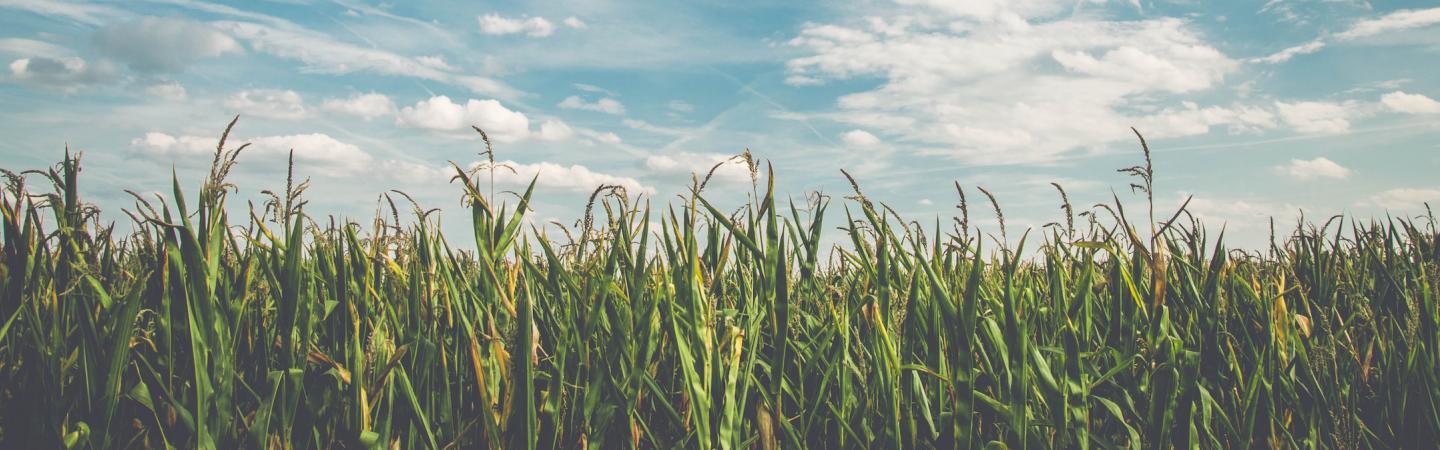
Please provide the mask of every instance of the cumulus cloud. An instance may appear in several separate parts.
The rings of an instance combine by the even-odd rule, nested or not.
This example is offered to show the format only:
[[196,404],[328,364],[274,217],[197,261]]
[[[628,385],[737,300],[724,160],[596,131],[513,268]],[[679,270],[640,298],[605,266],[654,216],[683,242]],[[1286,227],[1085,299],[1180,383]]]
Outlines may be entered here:
[[841,134],[841,141],[846,145],[852,147],[873,147],[881,143],[878,137],[864,130],[855,129]]
[[347,98],[333,98],[325,100],[321,105],[321,109],[331,112],[344,114],[362,118],[367,121],[379,117],[391,114],[395,111],[395,105],[389,97],[382,94],[372,92],[363,94],[357,94]]
[[243,114],[276,119],[297,119],[307,117],[309,113],[300,94],[292,90],[262,89],[238,91],[223,102],[225,107]]
[[[367,172],[374,158],[355,145],[339,141],[325,134],[313,133],[309,134],[270,136],[247,139],[235,139],[231,142],[242,142],[252,144],[240,155],[244,160],[272,164],[284,162],[293,148],[297,164],[304,170],[312,170],[321,175],[334,176],[344,176]],[[208,163],[210,155],[214,153],[218,141],[216,137],[185,135],[178,136],[153,131],[131,141],[131,149],[143,155],[174,160],[197,158]]]
[[587,28],[587,24],[579,18],[574,16],[570,16],[563,20],[563,24],[573,29],[583,29]]
[[494,171],[497,183],[513,185],[527,185],[534,177],[538,186],[561,189],[581,193],[589,193],[602,185],[616,185],[624,187],[629,194],[654,194],[656,189],[645,185],[635,178],[597,172],[582,165],[566,165],[549,162],[540,162],[529,164],[506,160],[496,164],[510,167],[513,171],[503,169]]
[[545,37],[551,35],[555,30],[554,24],[542,17],[530,17],[508,18],[494,13],[481,16],[478,19],[481,32],[490,35],[524,34],[533,37]]
[[1440,102],[1421,94],[1412,94],[1401,91],[1395,91],[1381,96],[1381,103],[1390,110],[1398,112],[1416,114],[1427,114],[1440,113]]
[[1423,208],[1425,203],[1434,203],[1440,199],[1440,189],[1428,188],[1397,188],[1383,191],[1367,197],[1357,202],[1357,206],[1382,208],[1388,210],[1409,210]]
[[8,66],[10,73],[6,80],[56,90],[67,93],[73,93],[84,87],[117,79],[117,72],[114,66],[104,62],[90,63],[79,57],[67,57],[53,58],[36,56],[13,60]]
[[[871,17],[857,24],[808,24],[788,44],[804,54],[787,62],[788,84],[808,85],[859,78],[880,78],[878,87],[839,97],[834,111],[813,115],[858,128],[884,129],[932,153],[978,163],[1040,163],[1078,148],[1092,148],[1129,138],[1128,128],[1152,115],[1135,106],[1165,107],[1156,99],[1214,88],[1240,65],[1219,51],[1185,20],[1170,18],[1118,21],[1052,17],[1068,8],[1068,2],[1038,1],[1013,3],[996,1],[967,2],[907,1],[960,19],[953,21],[935,21],[902,8],[890,17]],[[1243,118],[1241,113],[1213,114],[1189,127],[1155,131],[1172,136],[1205,132],[1212,126],[1229,126]],[[1196,115],[1189,111],[1173,109],[1172,113]]]
[[537,139],[545,141],[562,141],[570,139],[575,135],[575,131],[571,127],[559,120],[553,119],[549,119],[541,123],[539,131],[536,135]]
[[1276,166],[1272,168],[1275,173],[1298,180],[1305,181],[1323,178],[1336,179],[1344,179],[1350,175],[1351,170],[1327,158],[1319,157],[1309,160],[1293,159],[1287,164]]
[[522,113],[508,109],[498,101],[491,99],[482,100],[470,99],[463,104],[456,103],[446,96],[436,96],[401,109],[397,115],[397,123],[409,127],[436,130],[467,130],[472,126],[477,126],[484,130],[490,138],[500,142],[513,142],[526,138],[530,133],[528,117]]
[[236,40],[208,25],[189,19],[145,17],[140,19],[109,26],[97,32],[93,39],[95,47],[102,53],[125,63],[134,70],[145,72],[174,72],[182,70],[199,59],[216,57],[243,50]]
[[1335,134],[1348,132],[1350,125],[1349,119],[1350,113],[1347,109],[1347,105],[1333,102],[1299,102],[1291,103],[1276,101],[1275,106],[1281,119],[1297,132],[1311,134]]
[[617,115],[623,115],[626,109],[622,103],[612,98],[603,98],[593,102],[588,102],[578,96],[569,96],[557,105],[561,108],[568,109],[574,109],[594,111]]

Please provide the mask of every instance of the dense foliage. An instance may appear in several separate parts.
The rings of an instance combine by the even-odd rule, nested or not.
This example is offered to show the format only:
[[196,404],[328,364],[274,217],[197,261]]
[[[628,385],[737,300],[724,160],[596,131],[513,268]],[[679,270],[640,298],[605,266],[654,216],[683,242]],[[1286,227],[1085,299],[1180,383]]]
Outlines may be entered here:
[[[532,191],[519,194],[515,207],[500,205],[482,170],[454,169],[473,218],[473,251],[455,250],[422,209],[403,227],[394,206],[367,227],[305,215],[302,184],[288,186],[262,210],[239,219],[227,214],[227,174],[237,156],[222,141],[206,183],[193,193],[176,183],[169,199],[136,195],[135,231],[119,237],[77,195],[79,159],[11,178],[4,200],[0,273],[0,448],[979,448],[1432,448],[1440,439],[1440,340],[1436,334],[1440,235],[1431,216],[1360,224],[1340,218],[1299,226],[1284,240],[1263,251],[1229,250],[1185,212],[1126,215],[1118,200],[1072,216],[1067,199],[1061,221],[1018,237],[978,235],[964,210],[944,229],[909,222],[855,190],[837,215],[847,243],[826,249],[818,237],[837,214],[828,197],[816,195],[800,207],[776,200],[772,180],[759,180],[748,204],[732,214],[711,206],[699,181],[687,199],[658,211],[611,186],[595,191],[583,222],[557,240],[522,219]],[[1152,189],[1148,163],[1129,169],[1142,193]]]

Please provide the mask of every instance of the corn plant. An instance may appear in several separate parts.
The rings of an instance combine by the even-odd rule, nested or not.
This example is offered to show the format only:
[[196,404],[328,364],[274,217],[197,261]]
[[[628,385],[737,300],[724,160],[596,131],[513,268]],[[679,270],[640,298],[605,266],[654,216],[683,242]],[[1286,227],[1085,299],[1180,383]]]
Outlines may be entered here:
[[[294,174],[261,205],[230,205],[236,187],[225,181],[245,147],[228,145],[228,126],[202,182],[188,190],[177,172],[168,195],[134,195],[131,232],[120,234],[79,197],[81,158],[70,153],[53,169],[7,172],[0,204],[0,448],[760,448],[1431,448],[1440,438],[1440,235],[1432,215],[1364,221],[1339,216],[1317,223],[1303,221],[1265,250],[1234,249],[1185,209],[1156,211],[1148,145],[1144,164],[1126,169],[1146,199],[1142,215],[1129,214],[1118,196],[1079,212],[1058,184],[1063,220],[1018,234],[1005,229],[1001,200],[979,186],[1000,224],[988,233],[971,223],[964,187],[956,185],[960,208],[950,230],[909,220],[864,194],[854,177],[843,199],[814,193],[798,205],[775,192],[775,172],[747,152],[724,164],[747,164],[754,184],[739,210],[722,210],[705,194],[708,174],[676,203],[656,206],[615,186],[599,186],[575,227],[543,228],[526,220],[536,183],[517,193],[494,192],[494,151],[482,130],[484,164],[453,167],[453,179],[473,222],[459,245],[452,244],[431,213],[399,191],[382,194],[383,211],[365,222],[314,215]],[[825,233],[837,233],[842,244],[822,247]]]

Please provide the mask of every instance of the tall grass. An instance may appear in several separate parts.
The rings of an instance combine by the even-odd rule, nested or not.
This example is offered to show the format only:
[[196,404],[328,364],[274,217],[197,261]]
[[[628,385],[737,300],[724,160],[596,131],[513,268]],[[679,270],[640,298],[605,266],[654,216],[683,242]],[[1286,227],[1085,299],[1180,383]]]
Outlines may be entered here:
[[[365,226],[307,216],[302,184],[291,183],[246,218],[229,215],[227,174],[239,155],[221,140],[205,183],[189,191],[177,181],[168,197],[135,195],[134,232],[117,236],[78,195],[80,158],[68,156],[53,169],[6,175],[0,281],[0,448],[1148,448],[1432,448],[1440,439],[1440,341],[1436,323],[1440,237],[1432,217],[1360,223],[1336,217],[1319,224],[1302,223],[1284,240],[1261,252],[1232,250],[1183,210],[1160,222],[1148,195],[1145,216],[1127,215],[1119,200],[1075,213],[1062,189],[1064,221],[1002,240],[979,235],[965,207],[947,229],[911,222],[863,195],[856,180],[847,201],[817,195],[802,206],[778,199],[771,170],[742,210],[726,213],[707,201],[700,180],[682,202],[657,208],[607,186],[595,192],[580,230],[557,242],[524,220],[534,183],[512,203],[486,187],[487,171],[453,170],[473,220],[473,251],[456,250],[422,208],[402,222],[397,206]],[[1147,149],[1145,165],[1127,169],[1147,195],[1154,182]],[[847,243],[823,249],[821,233],[838,223]]]

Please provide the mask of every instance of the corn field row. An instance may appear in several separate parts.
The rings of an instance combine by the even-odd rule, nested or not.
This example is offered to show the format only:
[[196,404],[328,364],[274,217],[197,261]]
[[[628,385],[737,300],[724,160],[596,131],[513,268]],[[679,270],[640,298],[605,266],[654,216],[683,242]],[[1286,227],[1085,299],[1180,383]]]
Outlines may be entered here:
[[[722,211],[706,200],[701,184],[677,204],[656,207],[610,187],[596,191],[581,223],[557,238],[524,220],[534,184],[510,206],[486,187],[485,171],[454,170],[474,224],[460,251],[418,205],[410,215],[394,204],[370,224],[318,219],[305,211],[304,184],[291,184],[245,218],[227,213],[227,175],[240,152],[222,140],[206,182],[193,190],[176,182],[169,196],[135,194],[134,231],[119,235],[78,197],[80,160],[70,157],[52,169],[9,175],[3,210],[0,288],[0,448],[695,448],[699,449],[854,448],[1433,448],[1440,439],[1440,336],[1437,331],[1440,237],[1432,217],[1302,223],[1268,250],[1236,251],[1186,212],[1127,212],[1117,199],[1074,215],[1067,199],[1061,222],[1012,236],[983,234],[970,225],[968,209],[950,223],[912,223],[855,189],[839,200],[816,195],[801,205],[776,199],[771,172],[740,211]],[[1148,195],[1154,174],[1146,164],[1125,170]],[[842,233],[844,244],[823,248],[821,233]]]

